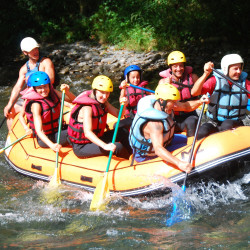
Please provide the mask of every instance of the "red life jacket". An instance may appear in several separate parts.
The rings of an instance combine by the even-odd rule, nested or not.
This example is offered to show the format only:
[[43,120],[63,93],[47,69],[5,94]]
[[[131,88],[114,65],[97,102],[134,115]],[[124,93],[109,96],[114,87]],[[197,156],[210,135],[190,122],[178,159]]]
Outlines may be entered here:
[[[129,87],[126,88],[126,94],[129,102],[127,106],[126,107],[125,116],[130,116],[133,118],[137,111],[137,105],[140,99],[145,96],[147,95],[147,93],[146,91],[135,88],[129,86]],[[148,83],[147,81],[143,81],[137,86],[142,87],[144,87],[149,84]]]
[[[181,97],[181,101],[187,101],[193,99],[191,95],[191,90],[193,86],[192,73],[193,69],[189,66],[185,66],[184,75],[183,73],[182,80],[181,78],[178,82],[173,79],[172,80],[172,85],[173,85],[180,91]],[[163,71],[158,74],[162,77],[165,78],[172,76],[172,72],[170,68],[168,69]]]
[[61,105],[60,100],[56,93],[55,93],[54,89],[51,85],[50,88],[50,97],[52,98],[45,98],[40,95],[32,88],[27,89],[22,97],[22,98],[27,100],[26,104],[25,105],[25,113],[28,121],[30,125],[30,127],[34,132],[36,134],[34,123],[33,113],[31,111],[31,105],[36,102],[41,104],[42,110],[42,128],[44,132],[46,135],[55,133],[58,131],[60,112]]
[[91,142],[84,134],[83,126],[83,122],[78,122],[77,118],[80,110],[83,106],[91,106],[92,110],[92,129],[95,134],[99,137],[101,137],[104,133],[106,127],[107,121],[107,111],[105,107],[103,106],[97,101],[89,97],[92,91],[90,89],[89,91],[85,91],[74,99],[73,103],[74,103],[78,104],[72,109],[69,122],[68,129],[68,136],[71,142],[79,144],[84,144],[91,143]]

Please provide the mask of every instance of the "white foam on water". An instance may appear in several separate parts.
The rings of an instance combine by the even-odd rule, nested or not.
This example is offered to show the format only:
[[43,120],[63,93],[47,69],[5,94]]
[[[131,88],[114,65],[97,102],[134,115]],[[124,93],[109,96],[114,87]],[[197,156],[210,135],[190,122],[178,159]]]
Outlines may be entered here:
[[166,208],[172,202],[172,198],[170,194],[159,197],[137,198],[127,198],[127,203],[128,205],[133,207],[134,208],[142,209],[144,210],[161,209]]
[[[193,207],[197,211],[205,211],[211,207],[216,206],[222,204],[226,205],[235,203],[238,201],[243,201],[249,199],[244,193],[244,189],[241,184],[248,184],[250,180],[250,174],[246,174],[243,178],[238,180],[234,182],[220,183],[214,182],[212,181],[208,183],[202,183],[195,184],[190,187],[186,188],[186,191],[181,194],[182,201],[188,204]],[[173,203],[179,192],[183,192],[180,186],[173,184],[171,188],[172,188],[172,193],[166,194],[162,196],[156,197],[150,197],[148,196],[135,198],[127,197],[123,198],[124,202],[129,206],[135,209],[149,210],[169,208]],[[166,182],[166,186],[169,187],[169,183]]]
[[19,208],[8,209],[12,212],[8,212],[4,213],[4,212],[0,213],[0,225],[3,225],[13,223],[20,223],[39,222],[56,221],[60,221],[64,220],[63,216],[64,215],[60,214],[61,210],[55,207],[49,205],[45,206],[41,206],[41,205],[30,202],[31,203],[21,204],[19,202]]
[[[139,210],[146,211],[150,211],[154,210],[158,212],[164,210],[169,209],[173,203],[174,195],[181,190],[180,186],[172,184],[173,193],[164,194],[160,196],[148,196],[134,198],[132,197],[123,197],[118,194],[114,194],[110,195],[111,199],[108,203],[105,211],[99,211],[93,212],[89,210],[90,203],[93,197],[93,193],[88,192],[72,187],[62,185],[57,191],[56,200],[51,203],[47,203],[46,199],[41,201],[42,193],[47,187],[48,183],[41,181],[37,181],[32,187],[29,192],[24,194],[24,196],[9,200],[10,205],[8,211],[0,208],[0,224],[3,224],[16,222],[20,223],[24,222],[49,221],[56,222],[65,221],[70,214],[74,214],[97,217],[101,215],[108,218],[117,217],[127,217],[132,213]],[[202,212],[213,206],[221,204],[229,204],[234,203],[239,200],[247,200],[248,198],[245,194],[241,184],[248,184],[250,179],[250,174],[246,174],[243,178],[232,183],[229,182],[222,184],[214,182],[196,184],[186,189],[183,198],[194,207],[197,212]],[[166,179],[166,186],[169,187],[168,181]]]
[[118,230],[114,229],[108,229],[106,233],[108,236],[112,236],[113,237],[121,235],[120,234]]
[[249,184],[250,180],[250,173],[246,174],[245,174],[241,180],[242,184]]
[[232,183],[230,182],[229,182],[221,184],[214,182],[210,182],[206,184],[205,183],[201,183],[197,185],[191,189],[189,189],[190,194],[190,200],[192,201],[192,205],[197,209],[195,210],[206,210],[210,207],[222,204],[227,205],[234,203],[240,200],[246,200],[249,198],[244,194],[244,190],[242,188],[242,179]]

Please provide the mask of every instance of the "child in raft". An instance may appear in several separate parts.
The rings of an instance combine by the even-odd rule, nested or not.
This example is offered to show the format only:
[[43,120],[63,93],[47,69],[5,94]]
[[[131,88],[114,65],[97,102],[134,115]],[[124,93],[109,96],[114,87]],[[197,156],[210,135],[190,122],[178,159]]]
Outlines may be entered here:
[[[101,75],[93,79],[92,90],[85,91],[78,96],[76,98],[73,102],[76,106],[71,111],[68,129],[68,136],[73,148],[74,153],[78,157],[91,157],[103,155],[108,155],[109,151],[113,151],[116,156],[128,159],[132,151],[129,145],[128,136],[129,134],[127,129],[123,128],[118,129],[117,137],[115,144],[111,143],[113,136],[114,130],[109,130],[105,131],[107,127],[107,112],[118,118],[119,110],[112,106],[108,101],[110,94],[113,90],[113,83],[107,76]],[[120,99],[121,103],[127,104],[127,98],[125,97]]]
[[[62,146],[66,146],[68,144],[67,137],[67,129],[62,129],[60,137],[60,144],[57,144],[57,140],[60,114],[62,93],[54,89],[50,81],[50,79],[46,72],[39,71],[30,75],[29,79],[27,84],[29,88],[23,93],[22,98],[25,100],[24,104],[23,109],[19,115],[19,119],[25,130],[27,134],[31,134],[31,130],[37,137],[37,140],[40,147],[44,148],[48,148],[48,147],[57,152],[61,149]],[[61,85],[61,90],[65,90],[66,95],[65,100],[70,102],[76,97],[69,90],[69,86],[65,84]],[[26,115],[30,128],[27,125],[24,119],[24,114]]]
[[119,88],[121,89],[120,95],[120,99],[124,97],[128,97],[128,104],[126,108],[125,115],[125,119],[121,120],[119,127],[124,127],[128,129],[129,130],[135,115],[137,111],[137,105],[140,99],[145,96],[151,93],[128,85],[130,84],[147,89],[148,82],[146,81],[142,81],[142,71],[140,67],[136,65],[129,65],[124,71],[124,76],[125,80],[123,80]]

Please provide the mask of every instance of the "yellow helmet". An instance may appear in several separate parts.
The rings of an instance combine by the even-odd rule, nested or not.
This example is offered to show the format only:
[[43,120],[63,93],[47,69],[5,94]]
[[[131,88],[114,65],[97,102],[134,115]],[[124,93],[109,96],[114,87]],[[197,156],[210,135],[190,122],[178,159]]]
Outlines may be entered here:
[[168,66],[172,64],[184,62],[183,63],[187,62],[186,61],[185,55],[182,52],[178,51],[174,51],[172,52],[168,55],[167,62]]
[[92,84],[92,89],[96,89],[101,91],[112,92],[113,92],[113,84],[110,78],[104,75],[100,75],[100,76],[95,77]]
[[180,100],[180,93],[178,89],[174,86],[170,84],[160,84],[156,87],[155,92],[155,96],[158,101],[158,99],[169,100],[176,100],[176,101]]

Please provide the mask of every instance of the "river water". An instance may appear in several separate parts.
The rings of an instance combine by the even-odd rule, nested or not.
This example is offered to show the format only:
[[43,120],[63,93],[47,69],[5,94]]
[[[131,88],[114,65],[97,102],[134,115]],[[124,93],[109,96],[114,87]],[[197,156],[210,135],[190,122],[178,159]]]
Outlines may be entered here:
[[[89,206],[92,199],[92,194],[79,189],[63,186],[53,191],[49,190],[46,183],[20,175],[8,166],[2,153],[0,160],[0,248],[15,249],[130,249],[134,248],[143,249],[249,249],[250,241],[249,233],[250,225],[250,216],[249,212],[250,206],[250,173],[246,173],[235,180],[223,183],[212,181],[205,183],[201,182],[188,187],[185,194],[195,212],[185,220],[170,227],[166,227],[166,221],[173,209],[172,195],[164,193],[160,196],[137,198],[123,198],[116,196],[110,201],[105,212],[89,212]],[[0,105],[1,111],[7,102],[12,88],[6,87],[0,87]],[[1,129],[0,146],[4,147],[7,132],[5,124]],[[81,90],[76,82],[73,92],[77,95]]]

